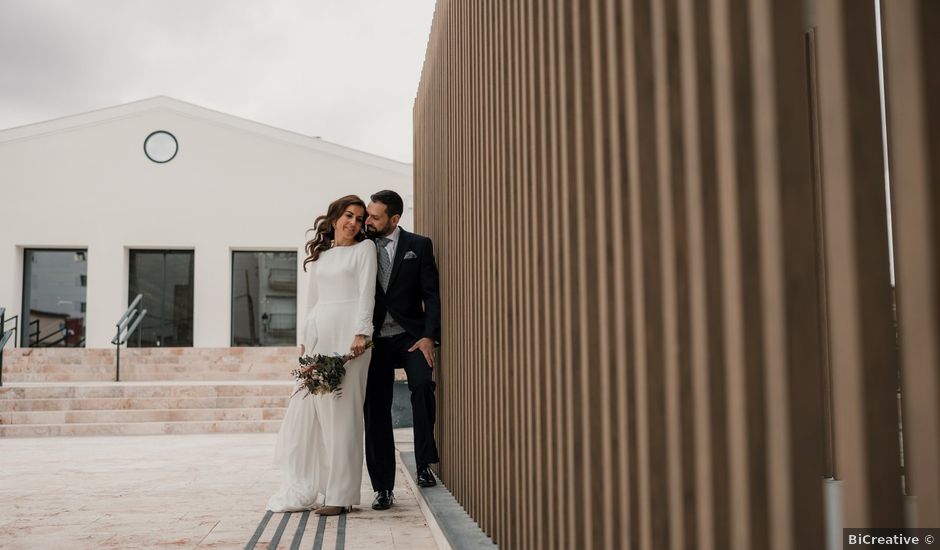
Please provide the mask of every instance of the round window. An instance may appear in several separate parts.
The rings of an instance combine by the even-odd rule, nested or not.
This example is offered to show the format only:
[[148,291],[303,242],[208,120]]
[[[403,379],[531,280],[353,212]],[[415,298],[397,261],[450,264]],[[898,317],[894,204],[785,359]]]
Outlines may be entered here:
[[168,162],[174,158],[178,151],[178,143],[175,137],[171,133],[161,130],[153,132],[146,137],[144,144],[144,149],[145,153],[150,160],[156,163],[164,163]]

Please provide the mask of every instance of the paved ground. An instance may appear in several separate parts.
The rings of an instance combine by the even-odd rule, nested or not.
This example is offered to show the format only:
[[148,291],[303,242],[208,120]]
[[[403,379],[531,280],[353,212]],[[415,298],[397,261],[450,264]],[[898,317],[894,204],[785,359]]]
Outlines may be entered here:
[[[264,518],[266,501],[278,486],[278,473],[271,463],[275,434],[182,435],[0,439],[0,548],[22,549],[147,548],[244,548]],[[382,513],[370,508],[373,495],[364,471],[361,505],[345,518],[345,549],[374,548],[420,550],[437,548],[415,496],[400,471],[396,487],[397,506]],[[291,514],[277,548],[290,548],[302,514]],[[327,521],[321,548],[335,548],[340,520],[335,517]],[[267,548],[283,516],[273,514],[255,548]],[[319,517],[311,514],[303,532],[303,548],[314,547]],[[400,450],[411,450],[410,429],[395,431]]]

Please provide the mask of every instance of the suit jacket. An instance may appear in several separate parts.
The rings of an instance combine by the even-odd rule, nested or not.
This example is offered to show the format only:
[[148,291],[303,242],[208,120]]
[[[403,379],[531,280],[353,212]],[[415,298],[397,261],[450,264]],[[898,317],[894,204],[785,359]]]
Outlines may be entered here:
[[401,229],[387,289],[383,291],[380,283],[376,283],[376,294],[373,324],[377,335],[388,312],[413,338],[429,337],[439,344],[441,328],[441,307],[439,291],[439,276],[434,257],[431,239]]

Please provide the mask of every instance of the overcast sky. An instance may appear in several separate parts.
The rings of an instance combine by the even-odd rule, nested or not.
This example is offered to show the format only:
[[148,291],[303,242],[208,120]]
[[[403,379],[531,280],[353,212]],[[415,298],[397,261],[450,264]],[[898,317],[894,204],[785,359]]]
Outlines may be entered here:
[[434,9],[434,0],[158,0],[0,0],[0,130],[159,95],[163,95],[406,162],[412,162],[412,109]]

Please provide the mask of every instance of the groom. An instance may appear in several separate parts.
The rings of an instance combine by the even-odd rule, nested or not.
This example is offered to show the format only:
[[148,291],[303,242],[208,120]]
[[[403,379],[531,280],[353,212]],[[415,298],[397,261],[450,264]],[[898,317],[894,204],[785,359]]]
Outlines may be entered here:
[[403,211],[403,200],[395,191],[385,190],[371,196],[366,224],[368,235],[375,240],[378,264],[374,319],[374,347],[368,375],[364,412],[367,465],[373,487],[377,494],[372,507],[377,510],[387,510],[392,504],[396,465],[391,413],[395,368],[404,368],[411,393],[414,423],[414,437],[418,486],[432,487],[437,483],[428,465],[440,462],[433,432],[435,419],[434,349],[440,339],[440,315],[439,278],[430,239],[404,230],[397,226]]

